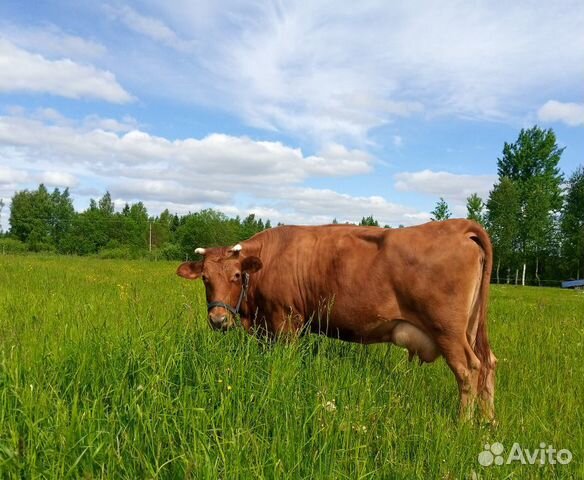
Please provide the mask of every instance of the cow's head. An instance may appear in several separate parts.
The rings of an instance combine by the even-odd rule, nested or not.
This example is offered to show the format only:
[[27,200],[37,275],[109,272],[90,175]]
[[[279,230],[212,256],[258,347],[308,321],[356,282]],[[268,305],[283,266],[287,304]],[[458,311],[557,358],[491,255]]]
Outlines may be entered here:
[[202,278],[205,286],[209,321],[213,328],[225,330],[235,325],[235,317],[238,313],[237,306],[249,274],[256,272],[262,268],[262,261],[257,256],[243,256],[242,245],[238,244],[230,248],[198,248],[194,251],[203,256],[203,260],[196,262],[185,262],[180,265],[177,270],[178,275],[191,280]]

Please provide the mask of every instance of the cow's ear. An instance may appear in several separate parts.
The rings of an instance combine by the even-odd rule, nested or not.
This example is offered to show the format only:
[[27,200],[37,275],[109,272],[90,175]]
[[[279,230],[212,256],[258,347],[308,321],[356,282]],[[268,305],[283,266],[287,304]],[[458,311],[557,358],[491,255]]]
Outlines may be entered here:
[[241,271],[248,273],[253,273],[259,271],[263,266],[262,262],[258,257],[254,256],[248,256],[243,259],[241,263]]
[[178,267],[177,271],[177,275],[178,275],[187,279],[195,280],[195,279],[199,278],[202,272],[202,262],[184,262]]

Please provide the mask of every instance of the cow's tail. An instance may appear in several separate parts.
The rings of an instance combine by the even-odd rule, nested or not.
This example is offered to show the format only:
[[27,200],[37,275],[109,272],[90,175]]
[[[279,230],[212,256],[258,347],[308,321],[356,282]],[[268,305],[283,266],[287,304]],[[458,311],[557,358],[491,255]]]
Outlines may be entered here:
[[488,338],[487,325],[487,316],[491,273],[493,264],[493,253],[491,241],[486,231],[476,223],[476,227],[472,229],[470,238],[477,243],[483,252],[483,262],[480,288],[477,300],[478,303],[475,309],[476,315],[475,321],[478,321],[477,332],[473,347],[474,351],[481,363],[478,385],[478,393],[484,390],[488,374],[492,367],[491,362],[491,351]]

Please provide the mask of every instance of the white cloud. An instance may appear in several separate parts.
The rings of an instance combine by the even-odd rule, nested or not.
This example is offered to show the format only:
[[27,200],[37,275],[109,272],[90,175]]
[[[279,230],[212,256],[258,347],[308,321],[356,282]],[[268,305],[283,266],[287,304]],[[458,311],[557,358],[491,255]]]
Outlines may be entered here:
[[125,116],[121,121],[111,118],[104,118],[97,115],[89,115],[83,119],[83,128],[87,130],[93,130],[97,129],[119,133],[122,132],[127,132],[138,129],[139,127],[137,120],[130,116]]
[[65,187],[73,187],[77,186],[79,182],[75,176],[69,173],[60,171],[45,171],[35,176],[37,181],[40,183],[43,183],[49,186],[62,188]]
[[110,189],[125,199],[138,200],[151,200],[160,201],[166,199],[172,199],[172,202],[184,205],[202,205],[209,203],[216,205],[227,205],[232,199],[232,194],[226,191],[214,190],[203,188],[194,188],[188,185],[182,184],[178,181],[149,179],[138,179],[126,178],[121,181],[112,181]]
[[0,165],[0,185],[11,184],[22,183],[28,180],[28,175],[26,171],[5,166]]
[[568,102],[561,102],[553,100],[548,100],[538,111],[538,119],[545,122],[562,122],[570,126],[577,126],[584,125],[584,104],[580,104]]
[[89,59],[102,57],[107,53],[107,49],[101,44],[97,42],[64,32],[57,26],[50,24],[42,26],[17,26],[5,23],[0,25],[0,37],[4,37],[14,44],[24,49],[45,55],[49,57]]
[[[254,140],[247,137],[237,137],[221,134],[212,134],[202,138],[168,139],[136,129],[124,132],[115,120],[94,117],[77,122],[64,117],[54,110],[37,110],[30,114],[21,109],[13,109],[10,115],[0,116],[0,153],[8,165],[5,175],[6,183],[43,182],[56,186],[78,186],[78,191],[97,184],[109,189],[114,197],[123,200],[145,200],[147,205],[172,205],[179,211],[195,210],[206,205],[218,206],[227,212],[240,212],[243,207],[235,206],[239,196],[245,196],[248,209],[254,208],[277,212],[277,220],[289,222],[293,218],[302,223],[330,222],[334,216],[344,215],[343,220],[359,221],[362,216],[372,214],[389,221],[395,218],[401,223],[411,223],[415,210],[392,204],[380,197],[358,197],[341,194],[330,190],[305,189],[300,186],[309,178],[347,176],[371,172],[375,159],[365,152],[334,143],[326,145],[317,155],[305,155],[300,148],[293,148],[280,142]],[[17,170],[14,165],[29,165],[28,172]],[[100,125],[92,129],[91,124]]]
[[340,223],[347,221],[357,223],[365,216],[373,215],[382,224],[389,224],[395,226],[402,224],[408,225],[421,223],[430,219],[429,215],[410,207],[390,202],[379,196],[356,196],[344,194],[328,189],[300,188],[288,188],[278,193],[279,200],[278,205],[279,209],[284,211],[288,209],[301,217],[311,219],[310,223],[329,223],[335,216]]
[[188,52],[192,49],[193,43],[182,39],[160,19],[147,16],[140,13],[127,5],[119,9],[115,9],[112,7],[105,7],[106,11],[114,18],[119,19],[126,27],[155,41],[180,51]]
[[[132,130],[123,134],[101,128],[90,129],[61,122],[57,124],[48,123],[40,119],[23,115],[9,115],[0,118],[0,144],[12,147],[19,147],[29,152],[31,162],[39,158],[72,161],[105,174],[112,174],[137,178],[154,178],[172,180],[197,177],[215,180],[220,185],[260,186],[271,183],[288,184],[301,182],[310,176],[338,176],[365,173],[371,170],[373,158],[360,150],[349,150],[340,145],[330,145],[319,155],[306,156],[299,148],[291,148],[279,142],[269,141],[256,141],[246,137],[237,137],[221,134],[211,134],[201,139],[191,138],[172,140],[151,135],[141,130]],[[104,128],[106,121],[99,124]]]
[[352,2],[330,2],[326,1],[274,3],[270,1],[247,2],[235,1],[222,2],[220,8],[212,2],[197,2],[196,6],[185,0],[157,6],[160,16],[177,31],[188,31],[202,48],[196,49],[196,63],[187,62],[177,71],[174,63],[165,77],[173,80],[170,95],[222,107],[239,115],[249,124],[306,137],[315,137],[318,141],[365,142],[372,128],[413,115],[443,115],[512,121],[524,117],[525,111],[533,108],[533,98],[553,88],[559,91],[578,87],[584,71],[584,11],[579,1],[538,2],[522,1],[506,4],[484,0],[469,2],[438,2],[424,1],[389,3],[384,1]]
[[[73,192],[87,192],[96,185],[102,185],[100,195],[107,187],[118,202],[142,200],[154,214],[166,208],[182,214],[212,205],[231,215],[246,215],[253,212],[274,222],[319,224],[331,222],[335,217],[340,221],[358,222],[363,216],[372,215],[381,222],[393,225],[421,223],[429,218],[428,214],[410,207],[391,202],[380,196],[354,196],[328,189],[308,188],[303,182],[314,177],[336,177],[370,172],[375,160],[365,152],[335,143],[328,144],[317,155],[305,155],[301,149],[290,147],[279,142],[255,140],[216,133],[205,137],[170,140],[139,130],[120,132],[115,121],[106,122],[96,116],[91,120],[103,127],[110,123],[111,130],[90,127],[86,120],[75,122],[52,110],[38,110],[29,114],[23,109],[13,109],[12,114],[0,117],[0,153],[8,166],[0,170],[0,183],[13,186],[43,182],[51,186],[76,187]],[[30,166],[26,170],[16,168],[23,164]]]
[[490,190],[495,182],[497,177],[494,175],[471,175],[455,174],[443,171],[434,171],[427,169],[422,171],[412,172],[402,172],[394,175],[395,183],[394,187],[397,191],[404,192],[414,192],[432,196],[436,198],[441,197],[459,204],[464,204],[467,197],[476,192],[481,198],[486,199]]
[[10,199],[16,189],[21,185],[29,180],[29,174],[24,170],[7,166],[0,165],[0,198],[3,202],[5,206],[1,209],[0,216],[0,232],[7,229],[8,223],[10,203]]
[[323,148],[318,156],[311,156],[309,171],[312,175],[325,176],[354,175],[367,173],[372,170],[373,157],[364,151],[356,149],[348,149],[344,146],[336,143],[330,143]]
[[111,72],[97,69],[93,66],[76,63],[69,59],[49,60],[38,54],[34,54],[20,48],[8,41],[0,38],[0,92],[23,92],[48,93],[74,99],[85,98],[93,98],[115,103],[125,103],[132,100],[132,96],[120,86]]

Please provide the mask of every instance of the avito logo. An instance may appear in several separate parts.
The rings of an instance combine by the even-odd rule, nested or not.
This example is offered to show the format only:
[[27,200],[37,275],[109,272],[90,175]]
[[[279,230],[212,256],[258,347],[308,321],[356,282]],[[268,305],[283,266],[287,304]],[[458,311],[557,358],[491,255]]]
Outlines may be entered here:
[[505,457],[505,449],[502,443],[496,442],[491,444],[484,444],[484,450],[478,456],[478,460],[479,464],[485,467],[496,465],[510,464],[514,462],[519,462],[524,465],[545,464],[559,464],[564,465],[570,463],[573,457],[571,451],[566,449],[557,450],[552,445],[548,445],[544,442],[539,444],[539,448],[531,449],[523,448],[518,442],[514,442],[509,452]]

